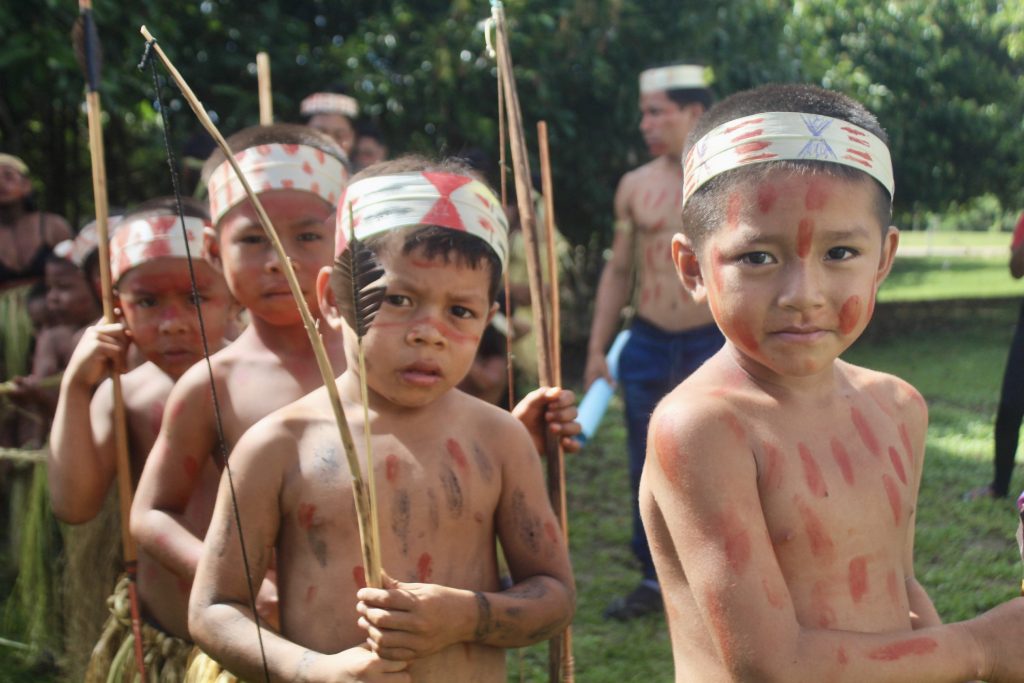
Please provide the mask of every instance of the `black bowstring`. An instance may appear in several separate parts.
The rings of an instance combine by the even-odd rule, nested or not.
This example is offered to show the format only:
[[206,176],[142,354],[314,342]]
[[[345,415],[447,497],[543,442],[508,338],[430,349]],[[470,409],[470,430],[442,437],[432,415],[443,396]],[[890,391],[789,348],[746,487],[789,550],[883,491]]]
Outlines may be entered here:
[[185,226],[184,211],[175,158],[170,144],[169,121],[162,97],[156,63],[151,57],[152,47],[156,40],[146,42],[144,54],[137,68],[143,71],[148,61],[152,73],[157,107],[161,115],[163,126],[163,139],[178,213],[185,239],[185,246],[193,299],[198,318],[204,356],[208,374],[216,423],[219,460],[227,476],[231,497],[233,513],[238,531],[243,563],[250,600],[250,605],[255,621],[264,675],[266,683],[270,683],[270,676],[263,643],[260,619],[256,606],[256,594],[254,589],[232,474],[228,461],[228,456],[217,392],[195,274]]

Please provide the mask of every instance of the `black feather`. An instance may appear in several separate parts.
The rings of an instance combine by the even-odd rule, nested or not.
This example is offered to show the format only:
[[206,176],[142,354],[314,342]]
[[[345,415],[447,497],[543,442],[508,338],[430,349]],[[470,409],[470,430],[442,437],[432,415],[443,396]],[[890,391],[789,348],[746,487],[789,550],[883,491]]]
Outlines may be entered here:
[[339,285],[335,293],[338,309],[344,318],[356,332],[359,338],[363,337],[369,328],[383,301],[386,287],[380,281],[385,273],[375,254],[360,241],[355,239],[350,239],[347,249],[338,257]]

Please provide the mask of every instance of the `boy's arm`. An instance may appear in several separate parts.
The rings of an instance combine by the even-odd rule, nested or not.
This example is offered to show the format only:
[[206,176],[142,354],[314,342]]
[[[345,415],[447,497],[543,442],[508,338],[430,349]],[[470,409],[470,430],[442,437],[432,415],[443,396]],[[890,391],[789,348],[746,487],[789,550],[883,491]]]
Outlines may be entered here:
[[93,518],[100,510],[115,474],[116,462],[113,441],[113,411],[112,386],[109,381],[93,392],[112,366],[120,371],[124,366],[128,339],[122,324],[100,324],[88,328],[73,353],[61,382],[59,396],[49,441],[48,480],[54,514],[61,521],[72,524],[83,523]]
[[511,412],[527,429],[538,453],[545,454],[545,429],[559,436],[560,444],[565,451],[570,453],[579,451],[582,445],[575,437],[581,433],[581,425],[575,421],[578,413],[575,403],[575,392],[557,387],[541,387],[532,391],[516,404]]
[[360,624],[368,630],[370,647],[383,657],[398,660],[409,660],[429,655],[455,643],[472,642],[503,648],[519,647],[551,638],[570,624],[574,610],[575,588],[566,544],[548,500],[539,460],[527,436],[519,425],[513,424],[491,442],[503,444],[502,489],[496,513],[496,529],[515,584],[500,592],[473,591],[429,584],[407,584],[392,582],[388,589],[363,588],[358,591]]
[[781,681],[921,681],[1010,680],[1024,668],[1019,646],[1010,646],[1024,631],[1024,600],[1018,599],[972,621],[914,631],[869,634],[806,627],[798,622],[787,584],[777,562],[760,503],[755,462],[745,436],[727,427],[733,417],[730,405],[708,406],[677,400],[661,404],[651,421],[647,462],[640,495],[645,496],[645,522],[665,526],[672,542],[651,545],[667,565],[677,565],[685,576],[699,611],[691,617],[702,620],[717,659],[734,680]]
[[184,514],[204,468],[217,447],[216,429],[206,366],[194,366],[182,376],[172,389],[166,404],[160,432],[146,461],[134,499],[131,514],[131,532],[141,547],[161,564],[184,579],[192,580],[202,547],[202,541],[184,523]]
[[247,551],[250,577],[246,576],[228,477],[222,477],[214,511],[193,585],[189,607],[189,631],[198,644],[236,675],[246,680],[264,680],[264,655],[272,681],[398,681],[408,664],[382,660],[365,648],[358,647],[335,654],[318,653],[291,642],[266,628],[266,623],[261,621],[262,654],[250,601],[248,579],[255,586],[260,584],[266,573],[279,528],[281,512],[278,503],[285,469],[295,448],[295,442],[284,427],[269,421],[257,424],[242,437],[230,458],[237,505]]

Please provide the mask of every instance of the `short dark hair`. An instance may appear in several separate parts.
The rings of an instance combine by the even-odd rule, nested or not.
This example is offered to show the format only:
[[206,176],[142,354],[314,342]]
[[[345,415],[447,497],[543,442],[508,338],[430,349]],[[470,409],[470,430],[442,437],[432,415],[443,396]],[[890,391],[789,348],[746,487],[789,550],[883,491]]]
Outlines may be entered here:
[[[368,238],[363,242],[375,255],[390,247],[396,235],[402,234],[401,254],[406,255],[419,248],[427,259],[440,258],[446,263],[455,260],[475,269],[485,265],[489,270],[488,301],[495,301],[502,277],[501,262],[493,248],[482,239],[469,233],[432,225],[423,225],[412,229],[395,232],[385,232]],[[359,172],[351,179],[350,184],[366,178],[414,172],[434,172],[451,173],[471,177],[486,183],[475,170],[461,159],[450,158],[439,161],[416,155],[406,155],[393,160],[381,162]],[[344,287],[337,276],[339,269],[337,260],[331,274],[331,284],[336,296],[341,296],[340,290]]]
[[[772,84],[737,93],[721,101],[700,118],[688,138],[684,155],[707,133],[726,122],[764,112],[795,112],[821,115],[843,120],[867,130],[888,145],[888,137],[873,114],[860,103],[843,94],[809,85],[797,84]],[[779,160],[753,164],[725,172],[713,178],[696,190],[687,202],[682,214],[684,234],[698,246],[707,235],[724,222],[728,190],[738,182],[763,178],[772,171],[781,169],[800,173],[823,174],[852,181],[871,180],[877,189],[873,210],[883,230],[891,223],[891,198],[888,191],[875,179],[858,169],[825,161],[805,160]]]
[[[341,161],[348,170],[350,166],[347,156],[329,136],[315,129],[299,124],[282,123],[265,126],[260,125],[248,127],[230,136],[226,141],[230,149],[235,153],[260,145],[269,144],[295,144],[315,148]],[[201,176],[203,184],[208,183],[210,176],[227,158],[218,146],[203,165]]]

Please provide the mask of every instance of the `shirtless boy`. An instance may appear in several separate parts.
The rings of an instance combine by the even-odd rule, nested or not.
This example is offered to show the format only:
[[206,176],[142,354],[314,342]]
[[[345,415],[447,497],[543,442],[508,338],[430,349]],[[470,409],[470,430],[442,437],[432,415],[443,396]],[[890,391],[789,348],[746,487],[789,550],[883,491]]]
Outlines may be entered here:
[[[346,250],[350,205],[353,209],[357,235],[376,253],[385,271],[383,305],[364,338],[371,424],[362,421],[352,327],[339,311],[345,284],[339,270],[324,269],[317,282],[326,321],[346,334],[350,369],[336,381],[358,444],[366,428],[372,432],[384,569],[392,576],[387,589],[365,589],[350,479],[324,389],[317,391],[261,421],[242,438],[231,457],[235,486],[254,581],[263,576],[271,547],[276,550],[281,606],[281,635],[262,632],[270,680],[451,681],[505,681],[505,649],[549,638],[566,626],[573,612],[574,587],[565,544],[547,499],[538,455],[525,428],[508,413],[455,389],[472,362],[482,333],[496,307],[493,302],[507,251],[507,223],[492,192],[458,165],[405,159],[375,165],[368,176],[355,176],[339,209],[338,252]],[[236,673],[254,681],[263,676],[228,488],[222,485],[193,592],[189,623],[198,643]],[[499,589],[495,539],[500,539],[515,583],[505,591]]]
[[[229,452],[244,431],[259,419],[323,384],[303,324],[276,254],[231,168],[219,153],[208,160],[204,176],[209,178],[210,210],[216,236],[207,242],[209,260],[224,276],[235,299],[249,311],[250,325],[232,344],[210,357],[218,404],[215,411],[206,363],[198,364],[183,374],[168,398],[163,423],[139,483],[132,512],[132,532],[143,549],[179,578],[178,587],[161,595],[160,624],[175,636],[188,639],[187,612],[188,595],[214,501],[222,465],[217,431],[223,429],[224,453]],[[347,175],[343,153],[326,137],[304,126],[283,124],[245,129],[227,140],[251,186],[256,190],[285,247],[311,311],[317,311],[315,281],[319,269],[332,263],[334,226],[325,222],[342,192]],[[341,335],[322,327],[323,337],[334,368],[344,368]],[[274,592],[270,581],[263,588],[261,602],[272,612]]]
[[[136,480],[160,428],[164,404],[176,379],[203,356],[203,347],[187,259],[190,251],[196,258],[193,264],[207,342],[212,351],[221,348],[231,301],[224,278],[201,259],[204,230],[209,221],[204,209],[186,212],[184,233],[176,209],[139,210],[129,215],[111,241],[111,271],[125,323],[101,323],[86,329],[65,371],[50,440],[48,471],[52,506],[57,519],[79,525],[96,517],[100,512],[117,472],[112,382],[104,381],[111,366],[123,371],[129,344],[134,345],[146,362],[121,377],[128,434],[129,457]],[[162,624],[161,595],[179,590],[177,578],[144,552],[138,554],[138,591],[146,619],[150,624]],[[117,617],[111,617],[102,646],[95,649],[94,672],[106,668],[130,628],[112,629]],[[149,665],[156,670],[164,666],[163,656],[154,653]],[[177,670],[183,671],[188,648],[182,646]],[[103,567],[75,567],[79,571],[105,573]],[[113,577],[104,576],[104,592],[110,592]]]
[[584,378],[587,387],[599,376],[611,381],[604,356],[619,325],[622,310],[630,301],[631,276],[635,276],[637,297],[630,339],[622,353],[620,377],[626,412],[632,515],[632,549],[641,567],[642,581],[631,593],[612,602],[604,615],[623,620],[661,611],[661,598],[650,552],[637,505],[637,493],[645,457],[648,421],[658,401],[722,346],[723,339],[705,302],[693,302],[677,279],[671,259],[671,236],[681,229],[679,213],[682,176],[681,157],[686,137],[712,100],[701,65],[678,64],[644,71],[640,77],[640,129],[654,159],[622,177],[615,195],[615,231],[611,257],[600,276]]
[[641,488],[641,505],[665,599],[678,681],[1006,681],[1024,678],[1024,600],[1017,599],[969,621],[944,626],[913,571],[914,514],[923,464],[927,408],[920,394],[906,382],[837,359],[869,323],[879,285],[890,270],[899,235],[889,224],[894,182],[884,133],[871,113],[845,96],[808,86],[769,86],[733,96],[712,109],[693,132],[685,167],[683,233],[673,238],[673,258],[681,280],[696,300],[707,301],[727,339],[725,347],[661,402],[651,420],[649,454]]

